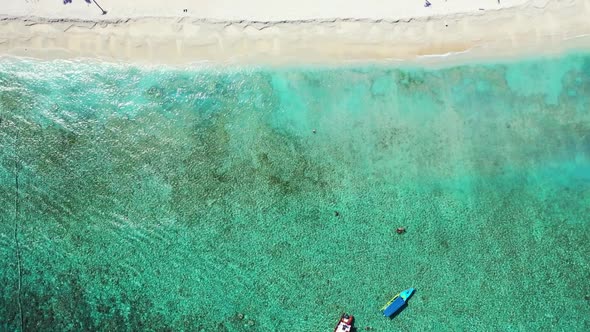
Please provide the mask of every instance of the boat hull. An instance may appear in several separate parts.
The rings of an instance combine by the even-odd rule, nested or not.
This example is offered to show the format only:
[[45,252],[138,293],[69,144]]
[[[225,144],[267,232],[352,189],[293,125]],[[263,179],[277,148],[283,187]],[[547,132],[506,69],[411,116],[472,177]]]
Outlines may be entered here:
[[336,326],[334,330],[334,332],[351,332],[353,329],[354,320],[354,316],[345,314],[343,314],[340,320]]
[[383,312],[384,317],[385,316],[390,317],[400,310],[406,305],[406,301],[402,298],[401,297],[397,297],[392,303],[387,306]]

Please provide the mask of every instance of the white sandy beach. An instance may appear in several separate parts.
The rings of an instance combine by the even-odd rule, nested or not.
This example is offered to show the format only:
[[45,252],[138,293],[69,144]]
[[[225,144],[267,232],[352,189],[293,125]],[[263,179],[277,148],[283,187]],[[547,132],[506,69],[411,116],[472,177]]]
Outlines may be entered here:
[[165,64],[187,64],[196,62],[278,64],[302,62],[311,63],[394,60],[441,61],[438,55],[459,54],[453,59],[512,56],[522,54],[557,53],[574,48],[590,48],[590,0],[431,0],[432,6],[426,8],[423,1],[390,1],[382,0],[348,1],[329,0],[319,1],[253,0],[249,1],[229,0],[157,0],[135,1],[96,0],[108,12],[105,16],[94,3],[88,4],[83,0],[75,0],[65,6],[61,0],[13,0],[0,6],[0,55],[24,56],[45,59],[95,58],[113,61]]

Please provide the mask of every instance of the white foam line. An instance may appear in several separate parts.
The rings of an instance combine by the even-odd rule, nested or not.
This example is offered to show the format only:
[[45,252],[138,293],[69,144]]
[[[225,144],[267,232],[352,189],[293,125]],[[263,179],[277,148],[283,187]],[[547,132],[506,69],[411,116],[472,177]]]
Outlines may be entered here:
[[578,35],[570,37],[564,38],[564,40],[571,40],[580,38],[589,37],[590,35],[590,34],[582,34]]
[[421,55],[417,57],[419,58],[430,58],[443,57],[447,57],[455,55],[463,54],[471,52],[471,49],[468,49],[463,51],[449,52],[441,54],[431,54]]

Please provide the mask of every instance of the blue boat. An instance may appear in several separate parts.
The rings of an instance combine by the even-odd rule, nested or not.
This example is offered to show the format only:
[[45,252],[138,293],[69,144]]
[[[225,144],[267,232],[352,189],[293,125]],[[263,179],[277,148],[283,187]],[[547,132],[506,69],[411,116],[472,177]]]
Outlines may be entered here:
[[398,294],[393,298],[382,308],[384,316],[388,317],[392,316],[398,312],[405,306],[408,299],[413,293],[415,289],[414,288],[410,288],[403,291]]

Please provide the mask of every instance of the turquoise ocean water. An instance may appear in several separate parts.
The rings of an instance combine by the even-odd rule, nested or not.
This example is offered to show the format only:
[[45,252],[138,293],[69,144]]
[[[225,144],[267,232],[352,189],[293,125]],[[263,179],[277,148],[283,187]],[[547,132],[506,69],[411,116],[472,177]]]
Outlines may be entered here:
[[[343,311],[356,315],[359,332],[369,326],[375,331],[590,331],[590,54],[579,53],[555,58],[519,60],[431,69],[382,65],[348,67],[234,68],[144,68],[94,62],[38,61],[5,58],[0,65],[0,330],[55,331],[110,330],[263,331],[331,331]],[[411,286],[417,289],[407,308],[393,321],[382,317],[379,308],[398,292]],[[395,234],[399,226],[407,227],[404,235]]]

